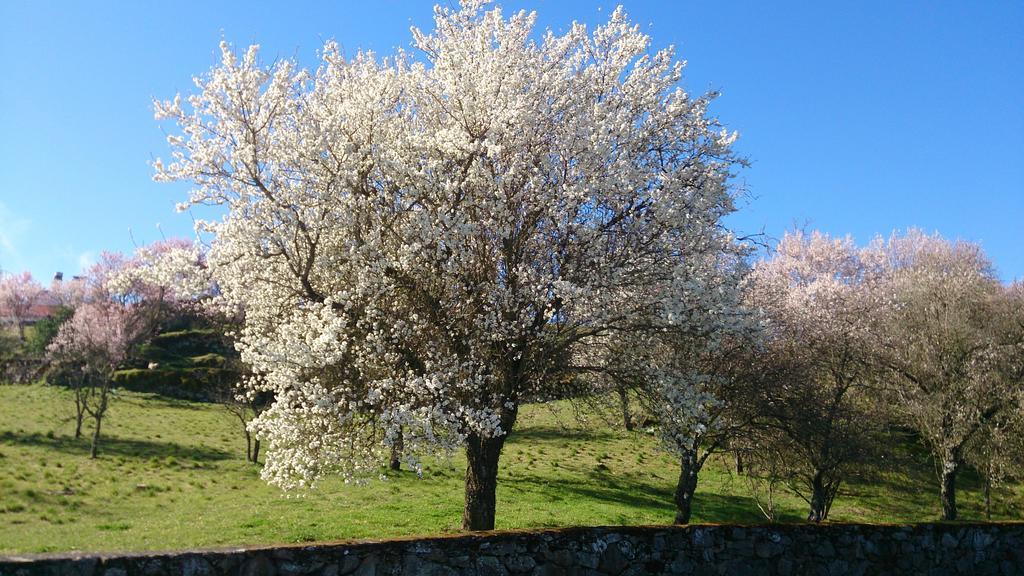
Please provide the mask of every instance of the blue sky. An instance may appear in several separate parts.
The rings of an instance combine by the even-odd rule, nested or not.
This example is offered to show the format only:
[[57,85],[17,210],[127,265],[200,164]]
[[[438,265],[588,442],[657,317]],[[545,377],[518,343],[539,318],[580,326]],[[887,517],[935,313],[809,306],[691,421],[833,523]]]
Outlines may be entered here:
[[[794,225],[853,235],[858,242],[911,225],[982,243],[1006,281],[1024,277],[1024,2],[743,2],[622,0],[627,12],[662,46],[672,43],[689,63],[684,85],[693,92],[717,89],[723,94],[712,109],[726,125],[741,132],[738,149],[753,162],[738,178],[753,196],[729,222],[744,233],[763,230],[775,238]],[[104,249],[125,250],[161,237],[191,235],[191,219],[172,210],[185,197],[187,186],[152,183],[149,161],[168,154],[160,125],[152,119],[151,100],[189,91],[192,78],[217,62],[217,45],[222,37],[238,47],[260,42],[266,59],[294,56],[311,68],[323,40],[334,38],[349,52],[366,47],[383,54],[410,43],[409,24],[429,28],[432,2],[259,2],[53,2],[42,0],[0,0],[0,268],[8,272],[27,269],[44,282],[58,269],[72,275]],[[563,29],[574,19],[592,24],[604,20],[617,3],[537,0],[499,3],[507,9],[537,9],[541,27]]]

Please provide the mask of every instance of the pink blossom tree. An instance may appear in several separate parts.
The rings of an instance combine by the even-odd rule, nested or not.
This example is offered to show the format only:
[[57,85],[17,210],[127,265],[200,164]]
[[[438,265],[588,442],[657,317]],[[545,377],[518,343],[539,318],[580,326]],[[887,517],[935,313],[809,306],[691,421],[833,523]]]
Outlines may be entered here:
[[94,425],[89,457],[95,458],[98,450],[102,420],[106,413],[109,403],[113,372],[128,358],[132,348],[149,334],[149,326],[135,304],[123,304],[114,300],[100,300],[86,303],[77,309],[71,319],[62,326],[50,349],[55,361],[73,365],[76,372],[72,377],[77,378],[76,399],[80,409],[92,417]]
[[809,504],[808,521],[825,521],[843,480],[877,462],[874,450],[884,421],[870,403],[876,383],[874,343],[878,277],[864,253],[850,238],[834,238],[824,234],[795,232],[784,235],[771,258],[759,263],[750,277],[749,306],[765,311],[764,350],[754,355],[755,371],[778,380],[760,388],[756,414],[763,427],[759,439],[777,444],[772,454],[785,454],[783,465],[789,486]]
[[31,274],[27,271],[19,274],[0,276],[0,316],[15,326],[20,340],[25,341],[25,328],[26,322],[30,316],[30,311],[44,293],[42,286],[32,278]]

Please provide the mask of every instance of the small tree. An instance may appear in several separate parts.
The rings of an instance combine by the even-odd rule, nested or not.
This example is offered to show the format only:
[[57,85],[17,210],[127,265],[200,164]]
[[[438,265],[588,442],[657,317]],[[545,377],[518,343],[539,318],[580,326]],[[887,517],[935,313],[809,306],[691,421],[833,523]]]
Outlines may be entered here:
[[894,378],[894,396],[900,412],[931,450],[939,482],[943,520],[957,519],[956,481],[975,439],[1006,412],[1019,406],[1019,383],[1000,375],[1000,359],[1014,350],[1012,344],[1000,338],[998,323],[1003,292],[991,264],[978,245],[965,242],[950,242],[938,236],[911,230],[904,235],[893,235],[887,242],[877,241],[873,247],[879,267],[885,270],[887,280],[882,292],[893,295],[893,300],[884,310],[884,327],[879,338],[885,345],[885,364]]
[[673,500],[676,506],[675,524],[686,524],[690,522],[700,471],[711,456],[727,449],[730,442],[745,431],[751,423],[750,402],[752,381],[744,371],[744,359],[754,342],[746,335],[740,334],[709,345],[706,339],[687,339],[673,342],[660,368],[668,368],[655,388],[648,387],[640,394],[649,412],[656,414],[665,446],[679,457],[680,469]]
[[[1024,479],[1024,408],[1004,412],[987,422],[985,427],[975,435],[965,451],[965,462],[975,469],[984,480],[983,493],[986,519],[991,519],[993,490],[1010,481]],[[1024,392],[1018,392],[1017,402],[1024,404]]]
[[272,397],[266,392],[261,390],[260,386],[242,380],[231,383],[218,389],[220,395],[217,399],[225,408],[232,415],[240,422],[246,442],[246,460],[254,464],[258,464],[261,447],[261,441],[259,437],[253,435],[250,429],[252,421],[262,413],[272,402]]
[[20,341],[25,342],[25,328],[26,322],[30,316],[31,309],[44,293],[43,287],[33,279],[30,273],[26,271],[19,274],[0,276],[0,317],[4,317],[16,327]]
[[648,53],[649,41],[620,9],[592,33],[578,23],[563,35],[532,36],[535,15],[521,12],[509,18],[472,0],[458,10],[436,8],[434,33],[413,32],[417,52],[383,60],[363,52],[347,60],[334,42],[324,46],[322,66],[312,74],[287,59],[265,68],[253,46],[241,58],[223,43],[222,64],[200,80],[196,96],[157,104],[158,117],[176,121],[182,134],[169,137],[175,161],[155,164],[158,179],[193,181],[191,202],[222,204],[229,209],[223,222],[202,224],[215,235],[209,265],[226,301],[246,308],[239,343],[243,358],[276,397],[252,426],[269,441],[263,477],[283,487],[302,487],[331,472],[349,476],[377,472],[399,437],[406,452],[466,450],[464,528],[493,529],[499,457],[522,402],[549,386],[559,358],[584,356],[587,347],[611,335],[690,325],[693,312],[720,309],[719,295],[700,264],[729,244],[720,220],[734,209],[727,181],[737,160],[730,148],[735,138],[706,113],[713,94],[694,98],[678,87],[682,69],[670,50]]
[[745,371],[750,350],[758,345],[759,328],[757,318],[740,304],[742,297],[740,286],[748,269],[742,262],[744,247],[735,245],[723,249],[716,261],[705,264],[718,272],[717,277],[709,273],[707,279],[715,278],[720,296],[720,308],[701,311],[705,316],[698,320],[698,311],[691,311],[690,322],[682,330],[666,328],[652,335],[642,334],[617,340],[606,355],[615,359],[607,363],[602,374],[617,392],[634,391],[646,412],[655,418],[665,449],[679,457],[680,467],[674,498],[676,507],[675,524],[687,524],[690,520],[700,471],[711,456],[725,449],[730,441],[750,423],[750,375]]
[[134,305],[108,300],[85,303],[77,309],[73,317],[61,327],[50,349],[54,361],[66,367],[71,373],[79,419],[75,437],[80,433],[81,414],[86,413],[93,418],[94,426],[90,450],[90,459],[97,456],[102,421],[109,406],[113,372],[127,359],[131,349],[149,333],[148,328]]

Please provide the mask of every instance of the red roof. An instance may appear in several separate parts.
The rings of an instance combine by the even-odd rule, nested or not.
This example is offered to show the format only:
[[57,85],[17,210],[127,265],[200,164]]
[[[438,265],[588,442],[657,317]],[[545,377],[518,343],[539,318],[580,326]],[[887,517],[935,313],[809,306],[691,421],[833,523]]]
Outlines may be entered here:
[[[34,322],[46,317],[53,315],[60,307],[60,301],[53,293],[48,290],[44,291],[29,310],[28,315],[25,320],[29,322]],[[7,319],[10,315],[0,306],[0,319]]]

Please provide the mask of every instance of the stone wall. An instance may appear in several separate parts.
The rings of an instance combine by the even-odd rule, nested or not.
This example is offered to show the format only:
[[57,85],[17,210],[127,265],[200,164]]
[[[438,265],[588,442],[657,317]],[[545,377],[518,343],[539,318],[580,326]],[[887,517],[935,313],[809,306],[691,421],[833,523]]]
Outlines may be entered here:
[[49,574],[122,576],[135,575],[273,574],[278,575],[468,575],[481,576],[542,575],[737,574],[766,575],[969,574],[1010,576],[1024,573],[1024,523],[994,524],[852,525],[772,525],[750,526],[706,525],[683,527],[609,527],[487,533],[436,538],[143,554],[0,557],[0,575]]

